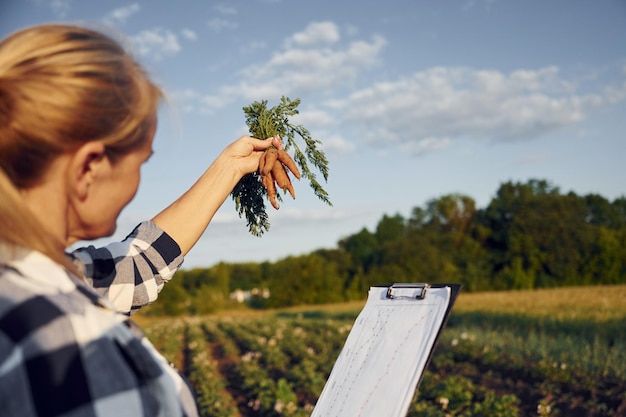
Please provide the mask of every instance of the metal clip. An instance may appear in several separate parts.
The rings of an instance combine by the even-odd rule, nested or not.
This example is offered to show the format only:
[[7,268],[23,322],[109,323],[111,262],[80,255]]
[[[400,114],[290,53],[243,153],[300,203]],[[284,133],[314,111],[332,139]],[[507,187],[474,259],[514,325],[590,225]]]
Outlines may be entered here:
[[421,300],[425,298],[426,292],[429,287],[430,289],[430,284],[424,283],[396,283],[389,286],[387,290],[387,298],[392,299],[404,298]]

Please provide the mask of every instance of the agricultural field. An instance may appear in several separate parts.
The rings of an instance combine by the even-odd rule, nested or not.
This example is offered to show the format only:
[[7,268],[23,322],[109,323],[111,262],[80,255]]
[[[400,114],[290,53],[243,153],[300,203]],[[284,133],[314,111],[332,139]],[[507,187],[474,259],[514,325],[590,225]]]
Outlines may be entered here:
[[[528,291],[460,294],[410,408],[408,416],[626,416],[626,285],[617,286],[583,287]],[[309,416],[342,346],[363,303],[311,306],[277,310],[223,313],[214,316],[171,318],[136,317],[150,339],[173,364],[185,374],[195,389],[203,416]]]

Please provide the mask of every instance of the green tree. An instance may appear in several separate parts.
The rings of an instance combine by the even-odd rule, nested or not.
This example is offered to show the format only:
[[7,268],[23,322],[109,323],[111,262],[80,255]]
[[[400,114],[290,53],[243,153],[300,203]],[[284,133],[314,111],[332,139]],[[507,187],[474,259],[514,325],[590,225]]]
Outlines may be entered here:
[[[560,195],[558,189],[545,181],[532,180],[525,184],[504,183],[490,204],[482,215],[481,219],[491,232],[486,241],[492,256],[495,276],[504,282],[495,285],[499,287],[514,288],[527,288],[581,284],[584,266],[591,253],[594,243],[594,224],[590,222],[589,201],[601,201],[593,198],[587,200],[572,193]],[[607,213],[607,205],[596,204],[596,213]]]
[[382,219],[378,222],[375,233],[376,241],[378,245],[401,238],[405,236],[405,219],[399,214],[392,216],[383,215]]
[[196,315],[205,315],[215,313],[223,309],[226,305],[228,299],[223,292],[209,286],[201,286],[195,293],[190,306],[189,313]]
[[615,284],[626,282],[626,197],[621,197],[612,202],[597,194],[578,196],[572,192],[562,195],[557,187],[545,180],[532,179],[524,183],[505,182],[501,185],[487,207],[479,210],[471,197],[461,194],[448,194],[429,201],[422,207],[414,207],[408,220],[398,214],[382,216],[373,234],[365,228],[340,240],[336,249],[321,249],[307,255],[293,256],[274,262],[231,264],[221,263],[209,268],[179,271],[160,296],[160,301],[146,310],[151,314],[207,314],[228,306],[228,294],[235,289],[270,288],[271,298],[258,304],[258,308],[335,302],[366,298],[369,286],[399,282],[457,282],[463,284],[465,291],[524,289],[570,285]]
[[263,264],[250,262],[248,263],[238,263],[230,265],[229,289],[232,293],[235,289],[247,290],[251,290],[255,288],[263,288],[266,284],[263,272]]
[[346,237],[338,242],[339,247],[351,255],[356,267],[360,266],[365,272],[369,266],[372,254],[376,251],[378,244],[376,236],[370,232],[365,227],[361,231],[353,235]]
[[457,236],[457,241],[463,238],[473,220],[476,216],[477,212],[475,201],[469,196],[458,194],[449,194],[436,199],[431,200],[427,205],[427,212],[429,216],[429,221],[432,226],[439,227],[442,232],[450,233]]
[[624,228],[617,230],[602,226],[597,229],[597,237],[594,243],[589,257],[583,268],[581,275],[585,277],[585,284],[611,284],[624,283],[626,276],[626,229]]
[[422,234],[414,234],[409,237],[385,243],[372,256],[372,266],[366,275],[368,285],[372,285],[399,282],[446,282],[457,281],[459,277],[453,261],[451,253],[443,251],[431,241],[427,233]]
[[339,281],[334,284],[337,288],[342,286],[344,297],[347,300],[355,300],[362,299],[366,293],[360,286],[356,276],[357,269],[353,262],[352,256],[344,250],[340,249],[318,249],[313,254],[320,256],[327,263],[335,265]]
[[344,301],[343,284],[340,276],[337,271],[336,264],[326,262],[324,258],[318,255],[312,254],[295,257],[291,256],[276,262],[271,269],[273,277],[269,280],[270,297],[268,301],[268,307],[280,307],[304,304],[318,304]]

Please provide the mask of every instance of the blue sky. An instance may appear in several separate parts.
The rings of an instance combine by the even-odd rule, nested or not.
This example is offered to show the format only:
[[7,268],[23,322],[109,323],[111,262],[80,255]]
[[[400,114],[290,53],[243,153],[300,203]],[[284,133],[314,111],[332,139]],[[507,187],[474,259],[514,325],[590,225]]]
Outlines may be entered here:
[[187,189],[227,144],[247,132],[242,107],[260,99],[275,104],[281,95],[301,99],[300,116],[293,122],[304,125],[324,146],[331,172],[326,187],[334,207],[323,205],[304,181],[295,184],[297,200],[286,199],[278,212],[268,207],[272,228],[261,238],[251,236],[229,198],[186,260],[184,267],[210,266],[218,262],[271,261],[324,248],[335,248],[339,239],[375,225],[384,214],[409,216],[412,209],[449,193],[463,193],[475,199],[479,208],[485,208],[502,182],[547,179],[564,192],[597,193],[611,200],[626,195],[626,2],[622,0],[428,0],[352,1],[330,0],[149,1],[7,0],[0,3],[0,37],[26,26],[49,22],[79,23],[123,33],[131,41],[138,58],[169,94],[169,103],[162,111],[153,157],[143,170],[143,181],[136,199],[123,211],[115,238],[121,238],[139,221],[150,218]]

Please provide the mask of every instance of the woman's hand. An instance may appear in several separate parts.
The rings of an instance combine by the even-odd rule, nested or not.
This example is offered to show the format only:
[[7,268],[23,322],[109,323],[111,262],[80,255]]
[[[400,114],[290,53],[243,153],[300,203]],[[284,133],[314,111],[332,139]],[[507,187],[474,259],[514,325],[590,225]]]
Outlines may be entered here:
[[226,163],[236,169],[242,178],[246,174],[254,172],[258,170],[260,157],[265,150],[271,146],[282,149],[282,143],[280,138],[277,134],[276,136],[262,140],[247,136],[243,136],[233,142],[224,149],[218,158],[219,163]]
[[184,256],[193,247],[208,225],[216,212],[231,192],[236,184],[244,175],[258,170],[260,157],[265,150],[271,146],[282,149],[281,137],[276,136],[262,140],[247,136],[243,136],[226,147],[190,189],[151,220],[171,236],[179,245]]

